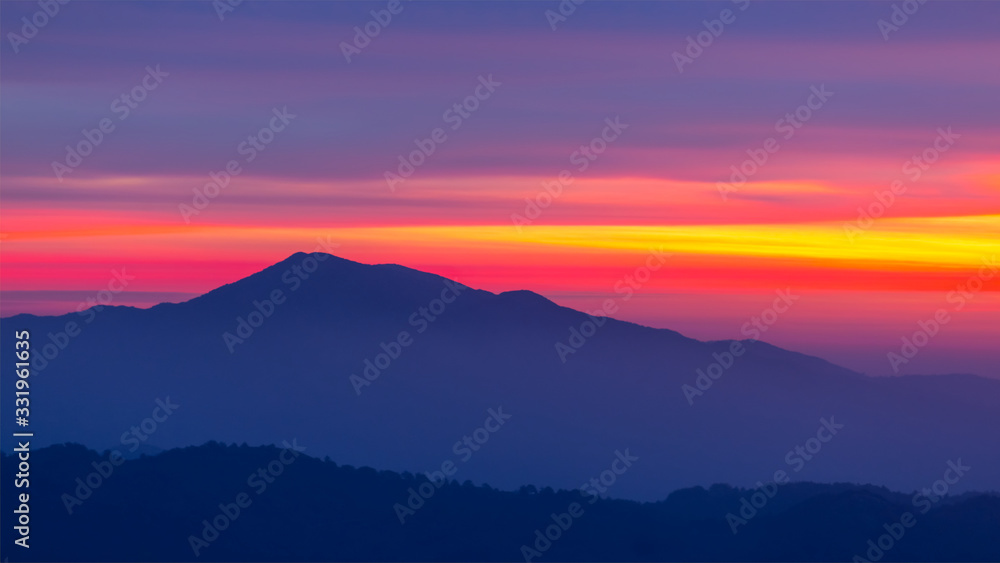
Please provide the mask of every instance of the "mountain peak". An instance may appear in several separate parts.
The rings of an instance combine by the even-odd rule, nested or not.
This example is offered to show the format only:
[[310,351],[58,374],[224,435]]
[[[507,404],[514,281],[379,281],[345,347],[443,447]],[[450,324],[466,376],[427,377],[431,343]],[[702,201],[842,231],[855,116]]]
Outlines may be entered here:
[[[156,398],[175,400],[183,412],[162,425],[151,444],[166,449],[220,438],[272,444],[294,436],[320,455],[337,455],[347,463],[380,467],[431,467],[441,463],[439,446],[473,429],[487,409],[513,413],[511,423],[462,472],[462,478],[512,488],[529,481],[559,487],[577,487],[576,467],[602,468],[608,453],[630,446],[642,459],[614,489],[622,498],[651,500],[676,487],[723,481],[749,485],[748,475],[771,475],[790,449],[817,434],[823,418],[847,425],[827,456],[809,465],[810,475],[826,480],[866,480],[909,490],[925,486],[924,475],[899,475],[898,460],[947,460],[957,452],[978,451],[977,462],[987,469],[963,478],[961,488],[997,488],[998,449],[983,451],[982,438],[973,429],[1000,426],[996,405],[998,381],[954,378],[866,378],[821,360],[762,344],[749,345],[737,358],[728,342],[701,343],[673,332],[595,316],[560,306],[530,290],[491,292],[462,287],[438,275],[393,264],[362,264],[321,252],[299,252],[270,267],[184,303],[145,310],[110,308],[89,325],[81,317],[21,317],[14,322],[54,354],[34,355],[35,370],[44,370],[46,409],[60,416],[38,417],[37,432],[51,442],[75,441],[99,446],[148,415]],[[14,330],[3,332],[3,349],[14,349]],[[738,464],[719,463],[719,452],[731,452]],[[69,320],[78,324],[78,338],[65,334]],[[4,385],[13,385],[14,369],[4,369]],[[94,387],[103,391],[80,401]]]
[[320,261],[325,261],[331,258],[337,261],[348,262],[358,264],[362,264],[362,263],[354,261],[331,254],[317,251],[311,252],[297,251],[288,257],[276,263],[275,265],[288,264],[296,264],[310,257]]

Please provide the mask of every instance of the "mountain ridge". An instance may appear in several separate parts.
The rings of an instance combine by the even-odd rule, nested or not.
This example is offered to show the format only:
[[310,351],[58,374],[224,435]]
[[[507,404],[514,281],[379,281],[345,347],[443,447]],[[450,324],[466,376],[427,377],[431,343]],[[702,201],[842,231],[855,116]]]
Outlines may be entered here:
[[[54,317],[15,316],[2,319],[3,326],[30,330],[40,350],[72,320],[82,329],[33,375],[38,444],[75,442],[102,447],[150,415],[154,400],[167,397],[183,406],[149,437],[148,444],[167,449],[216,440],[266,445],[297,435],[320,453],[354,464],[405,471],[455,458],[453,445],[482,425],[487,409],[501,408],[514,417],[475,451],[461,471],[475,481],[499,486],[535,483],[570,488],[600,472],[612,452],[630,447],[642,460],[615,486],[623,498],[657,499],[670,491],[719,481],[745,486],[789,467],[786,454],[815,435],[824,418],[847,426],[795,479],[859,482],[863,480],[902,489],[925,486],[949,459],[977,457],[976,470],[955,487],[977,489],[1000,488],[1000,447],[979,429],[1000,426],[1000,382],[979,377],[871,378],[815,357],[752,341],[698,341],[677,333],[571,310],[530,291],[488,293],[436,275],[396,265],[366,265],[330,255],[297,253],[261,271],[179,304],[114,308]],[[602,325],[580,341],[572,334],[588,321]],[[921,472],[898,472],[900,459],[924,469]],[[12,385],[13,369],[0,365],[4,385]],[[575,342],[573,353],[560,355],[557,345]],[[13,330],[4,330],[0,339],[11,350]],[[729,356],[734,342],[745,350],[737,357]],[[280,303],[264,303],[281,291]],[[9,437],[0,437],[0,445],[9,446]]]
[[[429,279],[461,283],[440,275],[422,271],[395,263],[367,264],[321,252],[308,252],[298,251],[284,259],[235,281],[223,284],[205,293],[177,303],[160,303],[147,308],[116,305],[95,306],[85,310],[99,309],[139,311],[186,305],[210,296],[218,296],[241,286],[245,282],[266,278],[271,274],[294,267],[306,257],[322,256],[324,260],[333,258],[335,262],[351,267],[390,268]],[[740,342],[744,344],[752,342],[786,353],[798,354],[804,357],[823,361],[843,370],[858,373],[824,358],[787,349],[761,341],[729,339],[702,341],[686,336],[672,329],[652,327],[611,317],[602,317],[614,322],[679,336],[692,341],[708,344]],[[497,297],[527,297],[560,309],[590,316],[590,313],[559,305],[550,299],[536,292],[526,289],[509,290],[497,293],[479,289],[472,290]],[[27,312],[7,317],[0,317],[0,320],[13,320],[23,316],[39,318],[55,318],[72,317],[81,313],[67,313],[59,315],[34,315]]]
[[[664,498],[649,502],[591,497],[579,491],[525,486],[506,491],[451,479],[437,486],[424,475],[340,464],[302,452],[268,483],[247,476],[283,456],[281,447],[207,443],[129,460],[114,468],[89,494],[76,479],[87,475],[107,457],[77,444],[57,445],[34,451],[32,509],[33,543],[26,560],[71,560],[84,548],[92,560],[333,561],[411,560],[510,561],[524,559],[524,546],[542,553],[541,561],[849,561],[856,555],[868,558],[868,541],[877,542],[905,511],[915,515],[917,524],[885,549],[885,561],[988,561],[1000,556],[994,528],[1000,519],[1000,495],[989,492],[943,497],[922,513],[912,495],[872,485],[801,483],[789,484],[751,514],[742,502],[758,491],[721,484],[673,491]],[[555,522],[562,522],[565,533],[548,543],[538,542],[536,532]],[[249,497],[238,512],[228,507],[229,523],[219,515],[242,492]],[[3,453],[0,464],[4,471],[18,459]],[[205,533],[207,522],[219,522],[218,534]],[[2,482],[4,496],[14,490],[12,479]],[[7,542],[17,533],[9,526],[1,534]],[[576,519],[561,518],[576,503]],[[106,530],[115,530],[115,542],[106,541]],[[744,525],[734,520],[741,512],[749,517]],[[198,479],[190,479],[191,468],[198,468]]]

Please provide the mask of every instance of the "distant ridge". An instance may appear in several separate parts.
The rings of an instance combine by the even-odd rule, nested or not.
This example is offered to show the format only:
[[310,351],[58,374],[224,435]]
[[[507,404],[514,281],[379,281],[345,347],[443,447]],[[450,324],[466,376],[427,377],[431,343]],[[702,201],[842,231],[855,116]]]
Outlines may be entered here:
[[[212,442],[123,463],[69,513],[63,495],[77,487],[76,478],[94,471],[103,456],[75,444],[59,445],[35,451],[32,514],[38,519],[28,561],[94,560],[107,561],[417,561],[575,561],[851,561],[855,556],[874,561],[869,553],[887,561],[1000,561],[1000,546],[995,535],[1000,519],[1000,495],[979,493],[944,498],[923,509],[914,505],[914,496],[868,485],[799,483],[787,485],[759,508],[744,506],[756,491],[719,485],[678,490],[650,504],[608,499],[594,500],[580,492],[527,486],[507,492],[456,480],[435,487],[424,475],[354,467],[300,453],[271,483],[247,478],[281,457],[281,448],[227,445]],[[882,537],[908,511],[916,522],[897,540]],[[232,520],[221,511],[242,492],[250,501]],[[432,491],[419,505],[409,499],[419,489]],[[0,483],[5,498],[14,493],[13,480]],[[15,531],[5,526],[0,536],[9,546]],[[4,455],[0,465],[5,473],[17,459]],[[557,535],[546,527],[559,523],[566,529]],[[107,541],[108,530],[114,530],[116,541]],[[734,520],[742,515],[750,517],[743,524]]]
[[[733,341],[700,342],[673,331],[591,316],[559,305],[531,291],[492,293],[396,264],[367,265],[321,253],[297,253],[256,273],[185,302],[138,309],[111,306],[93,314],[89,324],[76,314],[53,317],[16,316],[2,319],[2,345],[13,350],[13,330],[30,330],[40,349],[75,321],[81,328],[51,359],[39,358],[32,388],[37,446],[70,441],[102,448],[151,415],[157,399],[169,398],[181,406],[143,444],[166,448],[220,441],[270,445],[296,436],[315,456],[329,455],[346,463],[396,470],[433,469],[457,456],[452,445],[481,426],[488,410],[502,407],[512,418],[461,466],[460,478],[507,488],[529,483],[572,489],[606,469],[609,454],[629,447],[641,459],[615,485],[614,496],[652,501],[680,488],[722,482],[748,487],[786,469],[794,480],[871,483],[905,491],[923,488],[938,479],[949,461],[961,459],[975,467],[953,490],[1000,489],[1000,438],[982,429],[1000,427],[1000,381],[968,376],[870,378],[821,359],[743,340],[744,354],[732,358]],[[844,429],[800,466],[786,461],[788,454],[816,437],[823,420],[834,420]],[[0,366],[3,385],[13,385],[13,364]],[[686,395],[683,386],[700,387],[697,396]],[[10,436],[2,436],[0,446],[10,452]]]

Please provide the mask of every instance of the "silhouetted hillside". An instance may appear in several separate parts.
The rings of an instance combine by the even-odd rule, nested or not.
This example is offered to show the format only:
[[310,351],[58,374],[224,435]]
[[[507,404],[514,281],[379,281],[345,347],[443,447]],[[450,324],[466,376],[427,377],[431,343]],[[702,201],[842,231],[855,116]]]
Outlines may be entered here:
[[[460,458],[460,477],[511,489],[527,484],[572,488],[606,467],[612,451],[629,447],[641,460],[614,486],[615,497],[655,501],[680,488],[722,482],[747,487],[783,468],[799,481],[871,483],[904,490],[927,486],[945,470],[947,461],[963,458],[975,468],[954,485],[955,491],[1000,489],[1000,437],[986,429],[1000,428],[1000,381],[957,375],[870,378],[816,358],[751,341],[701,342],[668,330],[650,328],[568,309],[526,290],[494,294],[398,265],[367,265],[320,253],[299,253],[257,273],[181,304],[162,304],[146,310],[110,306],[57,317],[15,316],[1,319],[0,348],[13,351],[16,331],[29,330],[32,336],[32,428],[35,447],[74,441],[95,448],[112,447],[122,434],[152,416],[160,399],[179,406],[140,442],[127,443],[166,449],[217,441],[274,445],[295,435],[316,455],[333,457],[342,462],[401,471],[433,467],[457,456],[452,445],[481,427],[489,409],[501,409],[512,417],[471,459]],[[825,419],[844,428],[807,458],[792,452],[822,433]],[[0,364],[0,388],[14,389],[14,363]],[[0,445],[9,453],[14,439],[4,433]]]
[[[553,514],[567,529],[532,561],[599,561],[846,560],[865,555],[868,540],[876,541],[909,510],[916,522],[883,556],[882,561],[1000,561],[1000,496],[972,493],[933,502],[924,514],[911,496],[869,486],[793,483],[781,486],[734,535],[726,514],[740,515],[741,501],[755,492],[722,485],[681,490],[656,503],[595,499],[578,491],[524,488],[514,493],[453,481],[436,488],[425,477],[340,465],[288,449],[221,445],[215,442],[110,465],[107,452],[103,455],[72,444],[48,447],[31,453],[31,550],[5,550],[14,562],[28,555],[33,561],[425,561],[523,561],[522,545],[535,546],[537,531],[554,525]],[[4,512],[12,508],[14,458],[2,456]],[[421,488],[432,492],[412,514],[398,513],[393,507]],[[68,514],[65,495],[78,495],[76,478],[98,485]],[[205,520],[219,523],[218,536],[205,535]],[[13,528],[4,525],[3,545],[11,545]],[[196,557],[190,536],[203,537]],[[108,475],[99,480],[88,475],[100,470]],[[221,516],[224,509],[236,518]]]

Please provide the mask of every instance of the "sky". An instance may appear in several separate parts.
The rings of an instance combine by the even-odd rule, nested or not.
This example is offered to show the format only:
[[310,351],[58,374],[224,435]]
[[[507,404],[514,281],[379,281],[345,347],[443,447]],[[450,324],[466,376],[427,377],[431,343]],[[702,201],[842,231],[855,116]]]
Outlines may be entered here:
[[[773,319],[760,339],[871,374],[975,373],[1000,378],[1000,273],[990,266],[1000,254],[1000,61],[1000,5],[984,2],[927,2],[908,15],[887,2],[565,2],[245,2],[236,6],[206,2],[117,3],[74,0],[45,18],[36,2],[3,2],[0,6],[0,232],[1,313],[64,314],[103,294],[122,271],[131,278],[112,304],[146,307],[162,301],[181,301],[253,273],[298,251],[324,250],[363,263],[398,263],[492,291],[531,289],[565,306],[591,311],[611,297],[621,305],[614,317],[709,340],[747,338],[744,326],[773,306],[778,290],[797,296],[793,305]],[[889,356],[924,329],[932,333],[911,360],[893,367]],[[653,251],[670,255],[654,273],[641,271]],[[948,319],[934,330],[931,321],[943,309]]]

